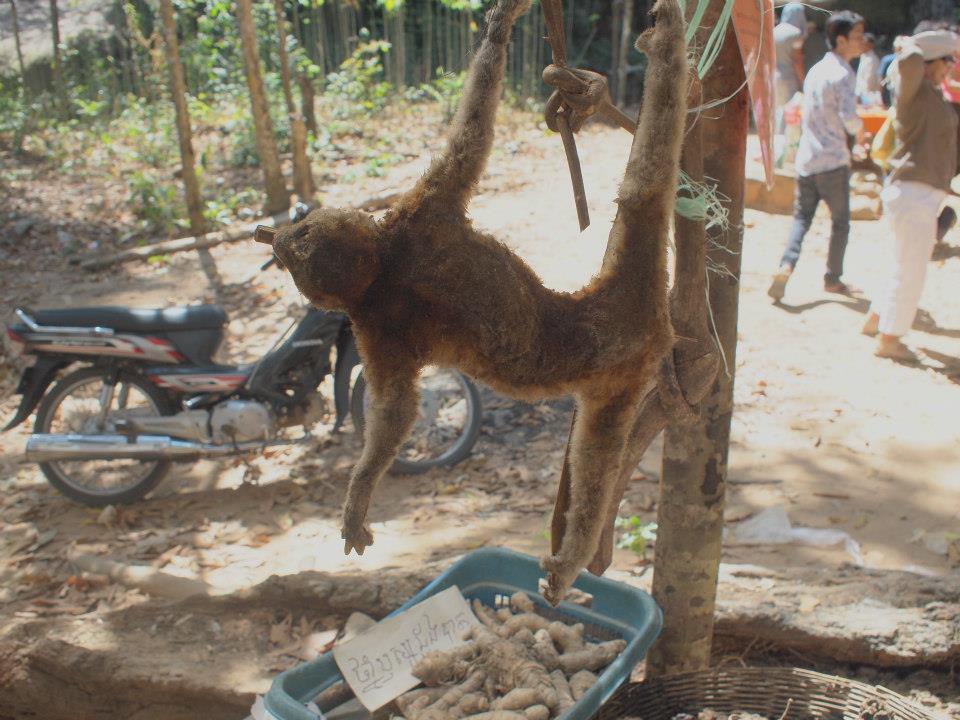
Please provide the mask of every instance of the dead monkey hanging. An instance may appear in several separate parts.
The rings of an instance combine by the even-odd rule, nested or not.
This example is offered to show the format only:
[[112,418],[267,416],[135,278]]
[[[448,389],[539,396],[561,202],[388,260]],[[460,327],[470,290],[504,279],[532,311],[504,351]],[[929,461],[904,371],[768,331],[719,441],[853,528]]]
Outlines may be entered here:
[[643,393],[673,339],[667,304],[666,244],[672,215],[684,121],[687,78],[683,18],[676,0],[657,0],[655,27],[642,35],[637,44],[649,57],[641,115],[618,198],[618,209],[600,272],[575,294],[550,291],[520,258],[492,237],[472,227],[465,210],[493,144],[495,115],[512,27],[529,6],[529,0],[499,0],[487,16],[487,33],[475,56],[447,145],[413,189],[379,222],[360,210],[316,210],[301,222],[277,231],[273,245],[277,258],[289,269],[298,288],[315,306],[349,313],[372,396],[362,456],[353,471],[343,512],[344,552],[362,552],[374,539],[365,522],[373,490],[411,430],[418,412],[417,376],[426,364],[455,367],[505,394],[527,400],[573,394],[578,409],[569,452],[572,473],[567,532],[558,553],[542,560],[549,582],[547,598],[556,604],[595,552],[629,428]]

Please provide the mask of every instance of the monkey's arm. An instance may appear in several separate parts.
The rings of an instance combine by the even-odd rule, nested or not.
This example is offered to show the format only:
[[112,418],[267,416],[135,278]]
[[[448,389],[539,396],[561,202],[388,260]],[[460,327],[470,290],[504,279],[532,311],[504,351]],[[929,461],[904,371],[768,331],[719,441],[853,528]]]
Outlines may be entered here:
[[514,23],[529,7],[530,0],[499,0],[487,15],[487,32],[470,67],[467,80],[454,121],[446,150],[435,159],[411,195],[424,203],[438,201],[461,212],[465,209],[471,194],[483,171],[493,143],[495,117],[500,95],[508,44]]
[[603,267],[614,264],[628,277],[642,271],[651,259],[636,251],[637,237],[666,238],[674,210],[678,166],[686,115],[686,99],[689,74],[684,37],[684,19],[677,0],[659,0],[652,11],[656,16],[656,26],[643,33],[637,41],[637,48],[647,54],[649,63],[645,78],[641,114],[618,196],[619,209],[609,240]]
[[374,537],[365,522],[372,493],[377,483],[389,467],[414,424],[418,413],[418,393],[416,384],[417,374],[406,372],[378,377],[368,374],[368,386],[372,400],[366,419],[363,453],[352,473],[343,510],[342,537],[345,541],[344,552],[348,555],[353,548],[361,556]]

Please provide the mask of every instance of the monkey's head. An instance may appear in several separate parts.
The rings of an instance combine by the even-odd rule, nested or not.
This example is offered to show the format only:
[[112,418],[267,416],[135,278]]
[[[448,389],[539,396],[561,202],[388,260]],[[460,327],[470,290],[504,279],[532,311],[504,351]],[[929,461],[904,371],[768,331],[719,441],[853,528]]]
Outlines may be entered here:
[[305,219],[276,231],[272,241],[274,253],[279,262],[289,270],[298,289],[313,305],[330,310],[346,310],[358,301],[380,271],[380,256],[378,250],[378,228],[372,217],[362,211],[341,209],[318,209],[310,213]]

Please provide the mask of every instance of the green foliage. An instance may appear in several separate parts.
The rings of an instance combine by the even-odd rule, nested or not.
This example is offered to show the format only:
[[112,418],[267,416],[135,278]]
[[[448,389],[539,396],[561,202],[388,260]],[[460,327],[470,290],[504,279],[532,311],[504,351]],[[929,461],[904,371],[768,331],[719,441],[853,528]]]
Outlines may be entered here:
[[392,152],[378,152],[367,158],[364,166],[365,170],[365,174],[369,177],[382,177],[385,173],[385,168],[395,165],[403,161],[403,156]]
[[246,220],[257,214],[253,208],[260,207],[264,201],[263,193],[252,188],[248,187],[239,192],[231,193],[207,201],[203,214],[208,223],[212,225],[228,225],[237,219]]
[[460,73],[444,72],[444,68],[440,67],[436,71],[436,77],[429,83],[424,83],[415,88],[409,88],[406,93],[406,99],[413,102],[429,100],[440,103],[443,108],[445,121],[449,121],[453,116],[462,91],[466,76],[466,71]]
[[128,199],[135,214],[142,222],[142,228],[150,233],[166,234],[178,227],[185,227],[189,224],[184,218],[185,213],[178,200],[176,186],[158,180],[155,174],[142,171],[135,171],[127,178],[128,188]]
[[254,125],[250,116],[227,120],[223,125],[223,133],[229,136],[232,142],[229,160],[230,165],[237,167],[256,167],[259,163]]
[[0,135],[11,135],[13,139],[12,144],[15,149],[19,150],[30,118],[30,108],[23,100],[22,95],[18,92],[0,92]]
[[344,118],[354,115],[371,115],[385,105],[390,91],[390,84],[383,80],[384,72],[382,55],[389,50],[390,44],[384,41],[371,39],[369,32],[364,28],[360,32],[360,42],[350,57],[343,62],[337,71],[328,75],[325,95],[334,102],[334,113],[336,117]]
[[117,140],[123,140],[126,154],[135,154],[138,161],[157,168],[169,166],[176,156],[177,140],[172,109],[168,106],[159,109],[153,104],[141,98],[130,98],[128,106],[117,119],[110,123],[100,139],[107,145]]
[[656,539],[657,523],[645,523],[637,516],[626,517],[618,516],[615,522],[615,528],[622,531],[621,536],[617,543],[617,548],[627,549],[639,555],[643,556],[647,550],[648,544]]

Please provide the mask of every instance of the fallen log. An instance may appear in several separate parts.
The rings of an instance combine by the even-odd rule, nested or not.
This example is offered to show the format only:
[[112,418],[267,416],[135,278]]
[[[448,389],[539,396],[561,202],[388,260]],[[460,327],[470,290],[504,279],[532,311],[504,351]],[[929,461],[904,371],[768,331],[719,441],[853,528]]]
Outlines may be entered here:
[[[204,235],[166,240],[122,251],[111,255],[93,257],[80,261],[79,266],[86,270],[97,270],[117,264],[148,259],[154,256],[210,248],[223,243],[240,241],[252,237],[257,226],[277,226],[289,223],[292,210],[282,212],[267,218],[259,218],[251,222],[234,225],[219,231],[208,233]],[[400,197],[402,191],[390,189],[361,201],[356,208],[372,212],[387,209]]]
[[289,210],[270,217],[258,219],[252,222],[235,225],[222,230],[201,235],[164,241],[126,250],[102,257],[94,257],[80,262],[80,268],[87,270],[97,270],[116,264],[147,259],[154,256],[208,248],[227,242],[234,242],[251,238],[258,225],[281,225],[290,222]]

